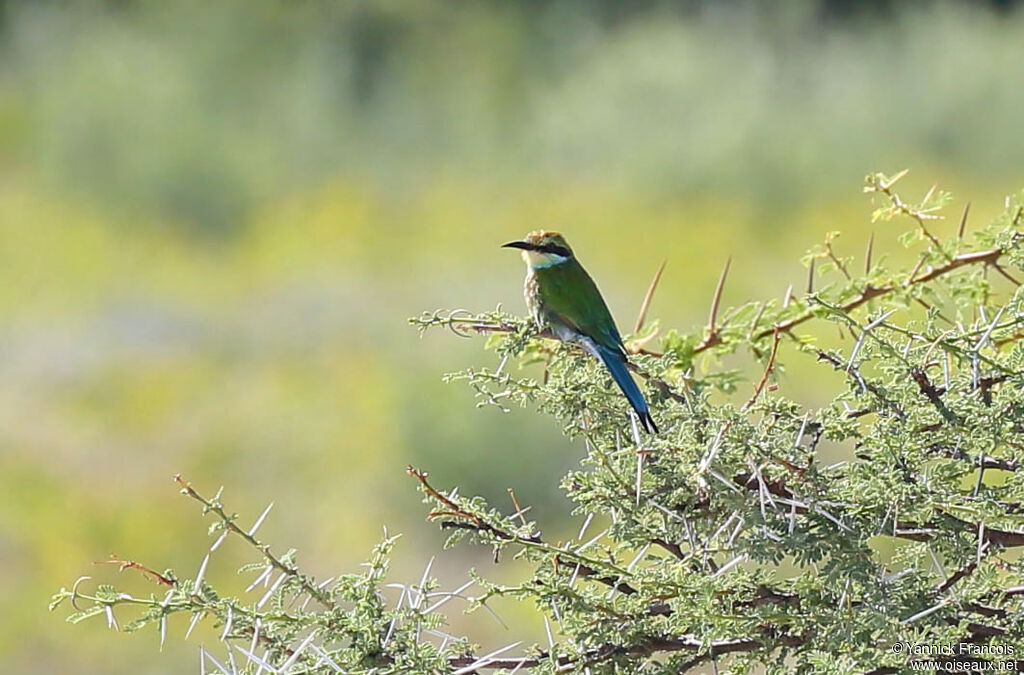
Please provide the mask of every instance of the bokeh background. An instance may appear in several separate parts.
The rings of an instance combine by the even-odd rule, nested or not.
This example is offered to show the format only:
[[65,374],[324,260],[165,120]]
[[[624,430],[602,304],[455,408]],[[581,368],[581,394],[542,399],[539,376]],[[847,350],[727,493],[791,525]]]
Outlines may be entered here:
[[[497,246],[539,226],[564,230],[626,329],[659,262],[669,263],[651,313],[666,327],[699,331],[722,263],[734,257],[725,303],[777,296],[806,277],[798,257],[831,229],[845,232],[836,247],[859,255],[872,228],[860,181],[867,171],[912,168],[906,189],[924,191],[934,181],[972,203],[981,221],[1024,183],[1024,12],[1013,2],[532,2],[183,0],[179,2],[5,2],[0,5],[0,571],[0,662],[6,672],[151,673],[197,671],[197,645],[212,638],[202,628],[185,644],[177,623],[162,654],[155,633],[130,638],[107,630],[101,620],[71,628],[45,609],[49,594],[85,574],[147,593],[153,589],[137,576],[90,564],[113,553],[192,576],[209,542],[197,507],[177,494],[170,477],[179,472],[207,494],[224,485],[227,505],[250,523],[270,501],[277,505],[260,533],[280,550],[295,546],[310,572],[325,576],[355,569],[386,527],[405,533],[396,552],[395,578],[415,581],[432,555],[435,572],[455,586],[471,565],[492,576],[516,575],[467,547],[445,552],[403,467],[410,463],[430,471],[435,481],[506,505],[510,486],[553,538],[576,530],[557,482],[584,450],[561,438],[557,422],[522,411],[476,410],[469,389],[440,382],[448,370],[495,364],[480,342],[441,332],[419,337],[406,318],[434,308],[521,309],[521,261]],[[507,608],[507,632],[484,616],[456,619],[455,629],[488,644],[541,637],[541,623],[527,611]],[[209,576],[231,590],[245,550],[226,547]]]

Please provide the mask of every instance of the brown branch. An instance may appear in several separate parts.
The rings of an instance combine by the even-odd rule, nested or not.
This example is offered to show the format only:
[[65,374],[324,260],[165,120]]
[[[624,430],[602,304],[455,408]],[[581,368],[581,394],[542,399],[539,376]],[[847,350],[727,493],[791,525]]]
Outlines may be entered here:
[[[448,511],[429,513],[427,519],[448,518],[455,519],[442,521],[439,526],[445,529],[462,529],[486,533],[500,540],[532,545],[547,545],[538,534],[527,537],[515,534],[494,526],[479,516],[469,512],[431,486],[427,479],[428,474],[409,465],[405,472],[418,480],[424,493],[446,507]],[[619,579],[602,574],[594,568],[576,560],[563,560],[561,554],[555,553],[555,562],[580,577],[588,578],[601,583],[626,595],[636,594],[636,589]]]
[[685,560],[689,557],[682,549],[680,545],[665,540],[660,538],[651,539],[651,543],[658,546],[680,560]]
[[941,399],[941,395],[945,393],[944,389],[935,386],[930,380],[925,372],[922,368],[912,368],[909,375],[918,386],[919,390],[935,407],[944,419],[952,424],[958,424],[961,422],[960,418],[949,409]]
[[[898,522],[894,533],[895,537],[916,541],[930,541],[938,533],[945,529],[940,524],[933,522],[921,524],[905,522]],[[985,528],[981,537],[983,543],[1007,548],[1011,548],[1024,546],[1024,532]],[[940,514],[961,527],[963,531],[978,532],[979,524],[963,520],[940,510]],[[899,530],[911,530],[903,533]]]
[[[802,636],[784,635],[777,637],[770,636],[770,627],[764,627],[764,637],[717,640],[707,643],[697,637],[688,635],[674,638],[652,638],[646,643],[630,647],[611,645],[592,650],[577,662],[582,666],[590,665],[622,655],[637,657],[647,656],[660,652],[673,652],[686,651],[699,652],[706,647],[707,651],[698,654],[692,659],[681,665],[678,672],[685,672],[718,656],[733,653],[751,652],[763,649],[773,642],[780,646],[798,647],[806,643],[807,638]],[[568,665],[573,662],[567,658],[564,663],[560,661],[560,665]]]
[[996,262],[992,262],[991,265],[996,271],[1009,281],[1017,286],[1021,286],[1021,282],[1005,271],[1005,269]]
[[110,560],[96,561],[92,564],[97,565],[111,564],[119,566],[119,571],[123,571],[127,569],[134,569],[139,571],[148,579],[169,587],[177,587],[177,581],[157,572],[156,571],[137,562],[129,560],[123,560],[114,554],[110,554]]
[[968,603],[964,603],[964,608],[971,612],[984,616],[992,618],[1005,618],[1009,614],[1007,610],[1000,608],[973,602]]
[[781,593],[764,585],[759,585],[756,589],[757,594],[753,599],[734,603],[733,607],[755,608],[770,604],[795,604],[799,605],[801,601],[801,596],[795,593]]
[[[999,459],[986,455],[982,457],[981,466],[984,470],[992,469],[1015,472],[1021,468],[1021,464],[1017,460],[1011,459]],[[932,452],[940,452],[947,457],[968,462],[975,465],[979,465],[977,458],[958,448],[945,447],[937,443],[928,446],[928,450]]]
[[[708,643],[695,636],[687,635],[671,638],[651,638],[645,643],[630,647],[607,645],[589,650],[578,658],[563,656],[552,656],[545,652],[535,656],[487,659],[469,655],[464,655],[448,658],[448,665],[453,669],[473,667],[477,670],[523,670],[537,667],[546,663],[554,663],[563,668],[576,664],[582,668],[621,656],[642,657],[661,652],[667,653],[685,651],[698,652],[704,648],[708,650],[685,664],[679,672],[684,672],[719,655],[756,651],[764,648],[773,642],[780,646],[795,647],[803,645],[806,641],[806,637],[785,635],[774,639],[766,628],[764,637],[715,640]],[[389,665],[394,663],[394,656],[382,655],[378,662]]]
[[[598,571],[588,565],[570,560],[563,560],[560,555],[555,554],[554,559],[558,567],[569,570],[578,577],[593,580],[626,595],[632,595],[637,593],[636,589],[615,577],[606,575],[602,576]],[[480,532],[486,529],[473,523],[461,521],[443,521],[438,524],[443,529],[459,529]],[[442,512],[433,512],[427,517],[431,519],[444,516],[457,517],[462,514]],[[518,540],[522,542],[528,541],[537,544],[545,544],[542,540],[525,539],[508,535],[513,541]],[[494,535],[495,530],[485,530],[490,532]]]
[[936,593],[943,594],[961,580],[974,572],[978,565],[978,560],[973,560],[960,569],[936,587]]
[[[985,638],[1005,635],[1007,631],[1003,628],[975,622],[969,622],[966,627],[972,638]],[[950,625],[958,625],[960,621],[958,617],[948,617],[945,622]]]
[[773,370],[780,337],[780,331],[776,328],[773,334],[773,340],[766,367],[759,381],[755,387],[754,392],[741,409],[745,411],[751,407],[761,393],[767,381]]
[[[988,250],[958,255],[945,264],[914,276],[901,286],[890,284],[879,288],[868,284],[857,297],[849,301],[840,308],[845,312],[849,312],[875,298],[891,293],[899,288],[927,282],[939,277],[963,266],[978,263],[990,264],[998,260],[1003,253],[1002,247]],[[780,331],[787,331],[813,318],[814,314],[810,311],[776,325]],[[771,335],[775,327],[761,331],[754,338],[759,339]],[[695,353],[701,350],[695,349]]]
[[458,518],[470,521],[469,523],[442,523],[442,527],[446,527],[462,529],[472,529],[490,534],[499,539],[510,541],[518,540],[523,542],[542,543],[540,537],[536,535],[525,537],[508,532],[492,525],[479,516],[465,510],[448,497],[444,495],[431,486],[427,480],[428,473],[417,470],[410,465],[406,469],[406,473],[419,481],[422,489],[430,498],[444,505],[449,511],[432,512],[427,516],[428,520],[444,517]]
[[[704,654],[700,654],[682,665],[679,670],[680,673],[686,672],[697,666],[713,659],[717,656],[732,653],[756,651],[765,648],[765,644],[756,639],[747,638],[736,640],[712,642],[708,652]],[[806,643],[807,638],[800,636],[787,636],[777,638],[778,645],[792,648],[799,647]]]

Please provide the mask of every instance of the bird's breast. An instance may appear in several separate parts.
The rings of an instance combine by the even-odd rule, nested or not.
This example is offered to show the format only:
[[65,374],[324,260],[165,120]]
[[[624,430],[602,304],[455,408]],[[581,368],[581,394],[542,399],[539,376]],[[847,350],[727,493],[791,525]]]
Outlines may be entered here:
[[524,295],[527,307],[531,315],[539,329],[543,329],[545,322],[543,318],[543,301],[540,293],[539,284],[539,280],[531,267],[526,274],[524,285]]

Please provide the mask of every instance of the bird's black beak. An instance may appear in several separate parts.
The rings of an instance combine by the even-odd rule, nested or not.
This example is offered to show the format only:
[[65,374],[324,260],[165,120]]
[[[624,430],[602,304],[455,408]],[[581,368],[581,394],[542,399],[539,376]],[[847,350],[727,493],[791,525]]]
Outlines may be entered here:
[[535,246],[529,242],[523,241],[513,241],[502,245],[501,247],[517,248],[524,250],[534,250]]

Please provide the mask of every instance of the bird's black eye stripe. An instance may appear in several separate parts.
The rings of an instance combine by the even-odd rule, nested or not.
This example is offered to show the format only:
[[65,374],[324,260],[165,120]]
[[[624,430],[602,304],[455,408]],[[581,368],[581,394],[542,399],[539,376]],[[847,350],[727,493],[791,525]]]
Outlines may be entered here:
[[553,244],[547,244],[537,248],[537,250],[567,258],[571,257],[571,253],[569,249],[565,247]]

